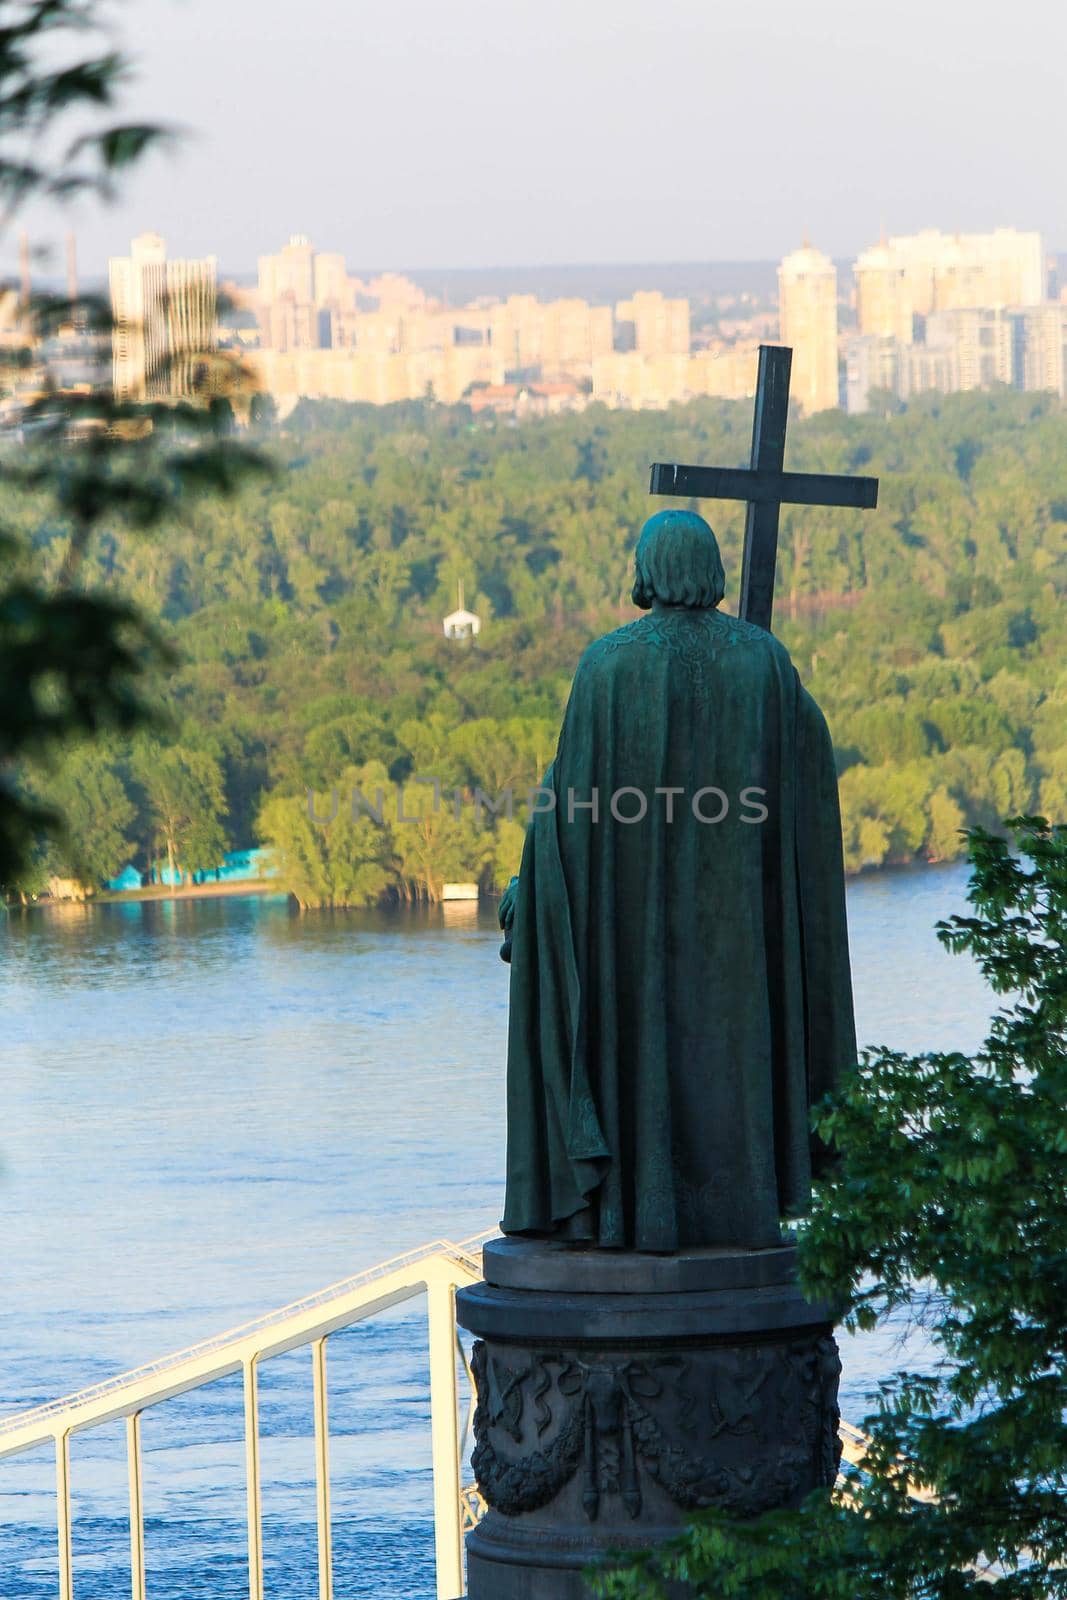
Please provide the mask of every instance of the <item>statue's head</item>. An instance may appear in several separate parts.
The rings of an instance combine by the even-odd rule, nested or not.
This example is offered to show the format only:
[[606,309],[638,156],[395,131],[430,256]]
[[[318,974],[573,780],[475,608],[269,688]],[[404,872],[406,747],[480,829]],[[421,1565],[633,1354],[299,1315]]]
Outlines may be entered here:
[[717,541],[711,526],[695,512],[668,508],[652,516],[643,527],[636,550],[636,571],[632,594],[633,603],[646,611],[655,602],[698,609],[714,608],[722,600],[725,589],[725,574]]

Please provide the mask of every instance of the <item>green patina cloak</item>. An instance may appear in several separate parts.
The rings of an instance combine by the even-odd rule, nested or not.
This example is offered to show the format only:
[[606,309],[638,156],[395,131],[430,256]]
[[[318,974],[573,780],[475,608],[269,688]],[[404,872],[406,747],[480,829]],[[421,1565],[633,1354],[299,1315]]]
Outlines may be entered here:
[[[557,802],[531,819],[514,903],[508,1066],[508,1140],[505,1232],[545,1233],[619,1247],[668,1252],[683,1246],[766,1246],[779,1240],[779,1218],[801,1211],[808,1201],[812,1164],[809,1109],[855,1060],[837,786],[828,730],[781,644],[763,629],[712,611],[658,606],[648,615],[594,643],[580,661],[547,785]],[[696,820],[692,799],[710,786],[722,792],[730,808],[721,822]],[[710,792],[697,801],[708,819],[722,812],[722,796]],[[622,815],[648,810],[641,820],[623,824],[611,817],[611,796]],[[596,790],[599,815],[581,806]],[[669,820],[667,788],[679,790]]]

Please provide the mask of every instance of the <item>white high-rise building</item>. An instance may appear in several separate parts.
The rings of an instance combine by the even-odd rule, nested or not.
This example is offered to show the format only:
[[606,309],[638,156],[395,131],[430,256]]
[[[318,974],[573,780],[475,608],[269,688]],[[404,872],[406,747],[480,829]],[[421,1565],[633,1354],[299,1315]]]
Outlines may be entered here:
[[907,347],[891,336],[860,334],[851,337],[845,341],[844,353],[846,410],[851,414],[866,413],[870,408],[871,390],[880,390],[895,394],[899,392],[902,353]]
[[109,260],[109,283],[113,322],[112,346],[114,391],[117,399],[138,400],[186,395],[200,387],[204,358],[217,348],[217,270],[215,257],[167,261],[164,240],[157,234],[145,233],[132,240],[130,256]]
[[911,283],[905,268],[890,249],[888,241],[884,241],[877,246],[864,252],[855,262],[856,306],[860,336],[878,339],[892,338],[904,344],[912,342],[914,309]]
[[839,403],[837,293],[836,269],[828,256],[806,244],[783,259],[778,271],[780,332],[781,343],[793,347],[791,391],[805,414],[837,407]]
[[861,335],[893,336],[902,342],[911,342],[913,318],[951,311],[1037,305],[1045,299],[1045,258],[1040,234],[1002,228],[987,234],[947,234],[929,229],[914,235],[892,237],[860,255],[855,264],[858,321]]
[[933,314],[927,320],[926,345],[929,350],[951,350],[954,356],[956,380],[954,386],[960,390],[986,389],[999,385],[1011,386],[1014,376],[1014,320],[1001,308],[972,309],[960,308]]
[[261,338],[264,346],[280,351],[325,348],[344,342],[339,335],[341,322],[355,311],[361,283],[348,275],[342,254],[319,252],[305,235],[294,235],[279,252],[259,259],[258,291]]
[[614,315],[620,323],[633,323],[634,348],[640,355],[650,357],[689,355],[691,345],[690,307],[687,299],[666,297],[659,291],[637,291],[629,300],[617,302]]
[[1014,330],[1014,373],[1016,386],[1029,391],[1051,391],[1063,397],[1067,394],[1067,303],[1052,302],[1044,305],[1018,309],[1011,314]]

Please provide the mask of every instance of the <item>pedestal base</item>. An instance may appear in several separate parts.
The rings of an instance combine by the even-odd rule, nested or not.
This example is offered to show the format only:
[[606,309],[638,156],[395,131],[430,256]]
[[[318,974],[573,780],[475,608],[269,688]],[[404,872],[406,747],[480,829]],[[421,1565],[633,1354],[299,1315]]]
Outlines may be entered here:
[[839,1459],[837,1387],[840,1368],[829,1307],[807,1302],[796,1284],[793,1248],[746,1252],[716,1250],[655,1257],[501,1238],[484,1249],[485,1283],[457,1292],[457,1321],[477,1336],[473,1361],[478,1391],[473,1462],[478,1484],[491,1510],[467,1539],[469,1600],[588,1600],[582,1570],[611,1552],[645,1548],[677,1533],[693,1510],[714,1506],[743,1517],[799,1502],[812,1490],[835,1481]]

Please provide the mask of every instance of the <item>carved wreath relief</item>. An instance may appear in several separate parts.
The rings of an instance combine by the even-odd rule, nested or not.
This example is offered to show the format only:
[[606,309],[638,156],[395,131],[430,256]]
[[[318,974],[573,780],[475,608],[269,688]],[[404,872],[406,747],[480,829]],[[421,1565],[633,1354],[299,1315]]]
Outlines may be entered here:
[[840,1457],[837,1394],[840,1361],[834,1339],[826,1335],[779,1344],[721,1347],[687,1356],[664,1354],[616,1362],[583,1360],[572,1354],[490,1349],[482,1340],[474,1344],[472,1364],[477,1390],[472,1463],[481,1491],[492,1508],[509,1516],[545,1507],[580,1470],[582,1504],[589,1520],[596,1520],[605,1496],[617,1496],[631,1519],[640,1515],[642,1468],[683,1509],[717,1507],[744,1516],[753,1516],[836,1479]]

